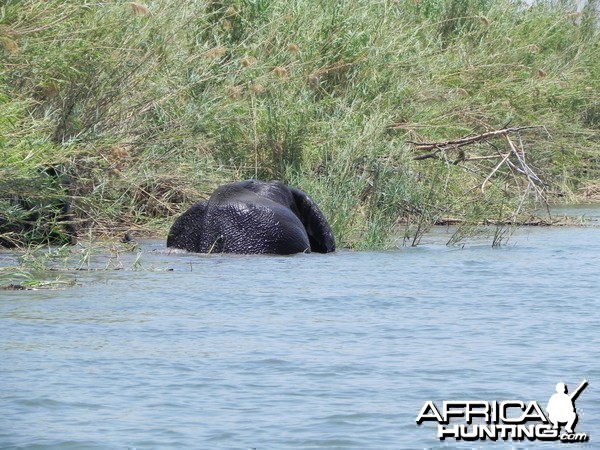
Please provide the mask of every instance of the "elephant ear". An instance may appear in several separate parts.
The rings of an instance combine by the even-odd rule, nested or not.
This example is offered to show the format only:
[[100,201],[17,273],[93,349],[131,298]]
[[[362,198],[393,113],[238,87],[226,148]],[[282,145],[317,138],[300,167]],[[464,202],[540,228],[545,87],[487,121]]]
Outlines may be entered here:
[[314,201],[307,195],[303,192],[294,188],[290,188],[299,217],[305,228],[308,236],[312,252],[322,253],[326,253],[335,251],[335,240],[331,228],[326,219]]
[[204,229],[205,215],[208,203],[206,200],[195,204],[182,214],[173,224],[169,232],[167,239],[167,247],[182,249],[192,252],[201,252],[202,236]]

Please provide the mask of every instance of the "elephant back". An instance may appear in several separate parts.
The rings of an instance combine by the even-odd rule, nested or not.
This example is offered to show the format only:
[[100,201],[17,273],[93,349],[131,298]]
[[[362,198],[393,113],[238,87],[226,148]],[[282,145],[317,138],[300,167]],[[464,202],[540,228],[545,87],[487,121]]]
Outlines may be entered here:
[[287,207],[270,199],[246,193],[242,197],[226,202],[221,201],[209,204],[206,216],[205,227],[208,231],[205,235],[205,252],[211,253],[216,252],[254,254],[290,254],[302,252],[310,252],[310,243],[306,231],[299,218]]

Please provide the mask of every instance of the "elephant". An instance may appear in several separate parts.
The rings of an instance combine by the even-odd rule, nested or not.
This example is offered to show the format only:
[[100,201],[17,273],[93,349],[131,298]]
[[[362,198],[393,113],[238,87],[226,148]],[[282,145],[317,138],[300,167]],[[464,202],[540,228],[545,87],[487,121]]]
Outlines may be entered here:
[[167,240],[167,247],[199,253],[271,254],[284,255],[313,252],[326,253],[335,252],[335,241],[333,233],[326,219],[316,204],[306,193],[277,181],[246,180],[218,187],[207,200],[195,204],[177,218],[170,229]]
[[77,231],[73,223],[69,191],[70,179],[61,167],[50,166],[36,170],[35,174],[28,177],[8,179],[0,182],[0,238],[0,247],[11,248],[30,245],[45,244],[75,244],[77,239]]

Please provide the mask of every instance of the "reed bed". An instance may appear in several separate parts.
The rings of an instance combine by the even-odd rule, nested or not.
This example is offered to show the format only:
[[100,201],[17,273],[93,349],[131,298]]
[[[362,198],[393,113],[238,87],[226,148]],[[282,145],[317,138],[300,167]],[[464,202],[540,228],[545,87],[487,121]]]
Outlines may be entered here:
[[[299,187],[314,197],[332,224],[339,246],[359,249],[414,245],[432,225],[453,220],[460,226],[457,241],[476,233],[481,225],[495,224],[494,243],[502,226],[527,222],[540,204],[555,201],[579,201],[598,198],[600,147],[600,46],[596,0],[578,11],[571,1],[539,1],[532,6],[510,0],[320,0],[259,0],[108,2],[6,0],[0,5],[0,173],[4,192],[0,192],[5,210],[18,195],[39,203],[49,194],[43,189],[25,192],[15,180],[35,179],[41,167],[62,167],[69,177],[68,194],[73,200],[73,219],[84,236],[164,236],[173,218],[194,202],[204,198],[219,184],[248,178],[277,179]],[[466,145],[455,144],[476,137]]]

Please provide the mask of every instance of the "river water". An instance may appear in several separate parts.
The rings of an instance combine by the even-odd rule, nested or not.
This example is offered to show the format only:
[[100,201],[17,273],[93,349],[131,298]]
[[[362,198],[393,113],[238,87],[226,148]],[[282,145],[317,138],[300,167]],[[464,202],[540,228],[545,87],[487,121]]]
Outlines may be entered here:
[[63,290],[0,291],[0,448],[71,449],[284,449],[519,448],[566,448],[564,443],[508,440],[468,442],[437,438],[437,424],[429,421],[417,426],[416,417],[427,400],[441,406],[443,400],[536,401],[544,408],[560,380],[573,389],[585,378],[590,384],[575,401],[579,418],[575,431],[589,434],[589,443],[569,444],[568,448],[600,448],[600,228],[592,227],[530,228],[518,231],[503,248],[491,248],[489,242],[456,248],[443,245],[450,235],[444,228],[423,239],[421,246],[385,252],[339,251],[330,255],[262,256],[206,256],[166,252],[162,242],[142,242],[141,270],[76,272],[77,285]]

